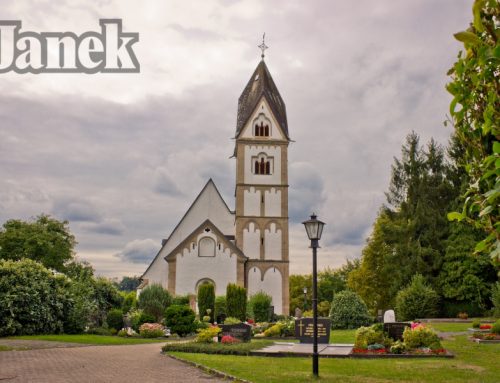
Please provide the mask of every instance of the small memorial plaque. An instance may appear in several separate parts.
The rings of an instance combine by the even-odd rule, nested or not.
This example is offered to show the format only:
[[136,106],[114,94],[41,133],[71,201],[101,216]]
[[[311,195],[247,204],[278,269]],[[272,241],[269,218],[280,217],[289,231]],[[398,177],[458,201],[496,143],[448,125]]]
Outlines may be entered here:
[[243,323],[238,324],[224,325],[220,325],[221,330],[222,330],[219,334],[219,342],[224,335],[229,335],[242,341],[247,342],[251,340],[252,333],[250,325]]
[[384,323],[384,332],[386,332],[390,338],[394,339],[395,340],[403,340],[403,333],[406,327],[411,327],[411,323],[401,322],[394,322],[392,323]]
[[[295,338],[299,339],[300,343],[313,343],[314,329],[313,318],[308,317],[295,320]],[[324,318],[318,318],[318,343],[329,344],[331,323],[330,319]]]

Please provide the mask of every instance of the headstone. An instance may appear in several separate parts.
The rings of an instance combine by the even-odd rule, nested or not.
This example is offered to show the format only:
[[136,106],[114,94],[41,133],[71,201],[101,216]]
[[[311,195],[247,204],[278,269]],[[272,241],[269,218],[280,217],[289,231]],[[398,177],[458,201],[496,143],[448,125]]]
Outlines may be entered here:
[[394,310],[386,310],[384,314],[384,320],[383,318],[384,323],[389,323],[396,322],[395,318],[395,314]]
[[229,335],[242,341],[247,342],[251,341],[252,333],[252,326],[244,323],[237,323],[239,324],[224,325],[220,325],[221,331],[218,336],[220,341],[224,335]]
[[[314,329],[313,318],[306,317],[308,318],[295,319],[295,338],[299,340],[301,344],[302,343],[314,343]],[[330,319],[326,318],[318,318],[318,343],[329,344],[331,323]]]
[[403,340],[403,333],[406,327],[411,327],[411,324],[406,322],[393,322],[391,323],[384,323],[384,332],[386,332],[391,339],[404,341]]
[[302,310],[301,312],[300,308],[297,307],[295,310],[295,318],[300,319],[302,318]]

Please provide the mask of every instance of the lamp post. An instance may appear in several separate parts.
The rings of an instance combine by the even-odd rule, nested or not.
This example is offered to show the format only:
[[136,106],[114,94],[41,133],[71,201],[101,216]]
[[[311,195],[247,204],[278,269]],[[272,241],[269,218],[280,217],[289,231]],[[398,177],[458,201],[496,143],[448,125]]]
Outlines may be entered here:
[[304,287],[303,289],[304,299],[304,303],[303,307],[304,311],[305,312],[307,308],[306,309],[307,305],[306,307],[307,299],[307,287]]
[[312,287],[313,289],[312,294],[313,316],[313,374],[316,378],[319,374],[318,345],[317,301],[317,248],[319,247],[319,243],[325,223],[317,220],[317,216],[313,213],[308,221],[303,222],[309,239],[311,242],[311,247],[313,250],[313,264]]

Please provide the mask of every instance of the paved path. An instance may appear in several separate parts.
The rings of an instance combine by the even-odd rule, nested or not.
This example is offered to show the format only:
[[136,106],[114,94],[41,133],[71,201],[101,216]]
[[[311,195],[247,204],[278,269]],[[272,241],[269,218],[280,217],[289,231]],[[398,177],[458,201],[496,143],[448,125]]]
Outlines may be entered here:
[[160,354],[161,344],[143,344],[141,345],[106,346],[91,346],[42,349],[38,349],[23,351],[8,351],[0,352],[0,382],[16,383],[45,382],[57,383],[104,382],[117,382],[121,383],[132,382],[187,382],[192,383],[205,382],[216,383],[223,382],[223,380],[209,375],[196,368]]

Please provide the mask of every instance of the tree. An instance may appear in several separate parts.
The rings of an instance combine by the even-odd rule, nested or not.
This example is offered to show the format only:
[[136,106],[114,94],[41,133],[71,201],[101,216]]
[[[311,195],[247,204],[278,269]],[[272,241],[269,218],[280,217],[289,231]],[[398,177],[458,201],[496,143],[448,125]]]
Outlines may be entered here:
[[135,291],[140,284],[140,280],[139,277],[135,276],[132,277],[124,276],[120,282],[118,284],[118,289],[122,291],[128,291],[126,292]]
[[333,330],[334,329],[351,329],[370,324],[372,321],[368,313],[367,307],[361,298],[355,292],[348,290],[344,290],[335,295],[334,299],[332,301],[330,315]]
[[469,181],[461,212],[453,212],[448,215],[449,219],[464,220],[485,232],[485,238],[478,242],[475,247],[476,252],[488,253],[496,263],[500,263],[500,224],[499,220],[500,180],[500,74],[498,70],[500,45],[498,21],[500,17],[500,4],[498,0],[475,0],[473,7],[473,22],[467,30],[454,34],[455,38],[463,43],[465,51],[459,53],[457,61],[448,73],[452,81],[447,85],[447,89],[453,96],[450,106],[450,113],[457,138],[463,146]]
[[248,302],[249,310],[252,318],[257,322],[265,322],[269,321],[269,310],[272,304],[272,297],[264,292],[260,291],[250,297]]
[[165,289],[159,284],[151,284],[144,288],[138,298],[137,305],[139,308],[144,310],[144,313],[151,315],[155,318],[158,323],[160,322],[166,309],[172,302],[172,298],[169,292]]
[[188,306],[182,305],[170,305],[165,312],[165,323],[170,329],[172,333],[175,333],[182,337],[194,332],[195,332],[197,326],[194,321],[195,319],[195,314]]
[[198,307],[200,318],[201,320],[205,316],[210,316],[210,322],[214,322],[214,318],[215,288],[212,283],[206,283],[199,286],[198,291]]
[[435,317],[438,311],[439,296],[426,282],[424,277],[419,274],[413,275],[413,277],[409,285],[404,289],[399,292],[396,298],[396,310],[395,310],[399,320],[413,320],[417,318],[424,318]]
[[0,230],[0,259],[4,259],[19,260],[24,258],[28,258],[41,263],[48,268],[63,272],[65,271],[65,263],[72,260],[74,256],[74,247],[76,243],[74,236],[70,232],[67,221],[62,222],[42,214],[33,221],[29,222],[18,220],[9,220],[5,222]]
[[231,283],[227,285],[226,292],[226,307],[227,317],[233,317],[243,321],[246,319],[246,314],[247,296],[246,289],[242,287]]
[[[290,309],[290,315],[294,315],[296,307],[303,310],[312,308],[311,304],[312,284],[312,279],[310,274],[308,275],[290,275],[289,280]],[[304,307],[304,294],[303,290],[305,286],[307,288],[306,305],[308,301],[309,303],[307,308]]]

